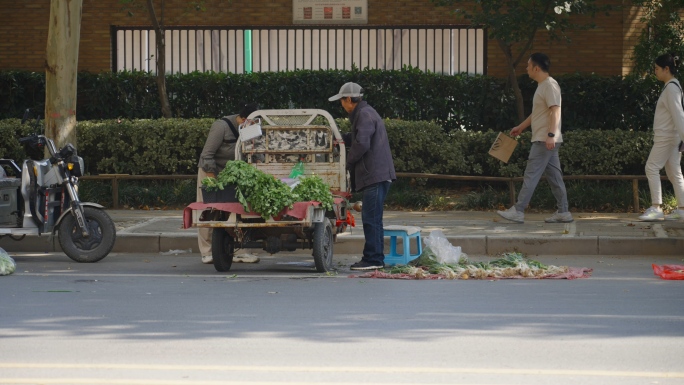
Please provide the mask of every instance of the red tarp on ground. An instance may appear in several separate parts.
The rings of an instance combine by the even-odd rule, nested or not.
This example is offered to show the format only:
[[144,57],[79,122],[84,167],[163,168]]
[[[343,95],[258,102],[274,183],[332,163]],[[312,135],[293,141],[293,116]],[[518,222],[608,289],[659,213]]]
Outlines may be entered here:
[[655,275],[659,276],[663,279],[668,280],[684,280],[684,265],[664,265],[660,266],[655,264],[651,264]]

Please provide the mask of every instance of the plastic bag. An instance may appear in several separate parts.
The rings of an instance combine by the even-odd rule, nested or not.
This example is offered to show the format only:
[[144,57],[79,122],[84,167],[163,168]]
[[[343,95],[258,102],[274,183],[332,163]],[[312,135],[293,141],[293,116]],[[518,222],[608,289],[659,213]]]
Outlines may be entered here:
[[441,230],[433,230],[428,237],[425,237],[424,242],[436,256],[439,263],[453,264],[457,264],[463,254],[460,246],[453,246],[447,239]]
[[256,138],[262,136],[261,119],[257,119],[253,121],[247,119],[239,128],[239,137],[241,141],[245,141]]
[[290,179],[295,179],[300,176],[304,175],[304,165],[302,160],[300,160],[294,167],[289,176]]
[[188,249],[176,249],[170,250],[166,252],[160,252],[161,255],[169,256],[170,255],[176,255],[188,253],[192,253],[192,249],[190,248]]
[[659,276],[663,279],[670,280],[684,280],[684,265],[664,265],[660,266],[652,263],[652,267],[655,275]]
[[0,248],[0,276],[9,275],[13,273],[16,269],[16,264],[15,262],[4,249]]
[[289,186],[292,191],[296,186],[300,184],[301,180],[297,178],[280,178],[281,181]]

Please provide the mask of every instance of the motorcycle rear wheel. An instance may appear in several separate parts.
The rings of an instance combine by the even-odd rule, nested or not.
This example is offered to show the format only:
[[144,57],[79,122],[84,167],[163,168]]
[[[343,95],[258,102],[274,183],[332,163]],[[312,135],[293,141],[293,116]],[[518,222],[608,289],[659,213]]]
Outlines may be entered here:
[[116,239],[116,229],[114,223],[107,213],[100,209],[92,207],[84,207],[85,219],[90,235],[88,238],[84,238],[79,229],[74,215],[69,215],[65,217],[60,224],[58,230],[58,237],[60,245],[62,249],[68,257],[77,262],[84,263],[91,263],[99,261],[107,256],[112,249]]

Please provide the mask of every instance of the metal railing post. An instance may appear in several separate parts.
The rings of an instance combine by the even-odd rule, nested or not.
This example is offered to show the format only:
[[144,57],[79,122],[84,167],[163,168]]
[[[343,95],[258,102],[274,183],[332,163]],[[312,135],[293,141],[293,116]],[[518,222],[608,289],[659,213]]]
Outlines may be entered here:
[[113,209],[119,209],[119,189],[118,191],[119,186],[118,181],[118,177],[114,176],[112,180],[112,195]]
[[634,213],[640,213],[639,200],[638,183],[638,179],[633,179],[632,181],[633,195]]

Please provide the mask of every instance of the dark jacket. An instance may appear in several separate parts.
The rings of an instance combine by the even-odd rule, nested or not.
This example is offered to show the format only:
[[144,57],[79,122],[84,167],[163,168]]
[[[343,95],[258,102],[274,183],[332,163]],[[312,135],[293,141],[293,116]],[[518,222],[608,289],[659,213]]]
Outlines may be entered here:
[[352,125],[351,133],[346,136],[345,142],[350,142],[351,146],[347,160],[347,169],[353,173],[352,178],[354,182],[352,186],[352,191],[359,191],[368,186],[379,182],[396,180],[396,175],[386,130],[383,120],[375,110],[366,102],[361,100],[349,116]]

